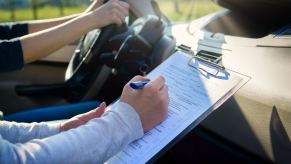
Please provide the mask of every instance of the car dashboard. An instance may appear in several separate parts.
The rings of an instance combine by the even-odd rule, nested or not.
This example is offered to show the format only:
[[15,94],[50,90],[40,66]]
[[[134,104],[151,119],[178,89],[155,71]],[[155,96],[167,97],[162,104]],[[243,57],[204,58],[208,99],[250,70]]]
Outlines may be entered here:
[[291,160],[290,154],[291,146],[290,142],[291,134],[291,96],[290,92],[291,88],[290,84],[291,80],[290,74],[291,68],[291,34],[290,36],[291,26],[286,22],[273,22],[269,24],[236,12],[225,10],[200,18],[189,23],[177,24],[172,25],[168,33],[176,38],[177,43],[189,46],[193,51],[197,53],[201,50],[221,54],[223,64],[226,68],[240,73],[250,77],[252,79],[244,86],[229,100],[224,104],[210,116],[202,122],[201,126],[205,128],[240,147],[248,152],[268,161],[283,163]]

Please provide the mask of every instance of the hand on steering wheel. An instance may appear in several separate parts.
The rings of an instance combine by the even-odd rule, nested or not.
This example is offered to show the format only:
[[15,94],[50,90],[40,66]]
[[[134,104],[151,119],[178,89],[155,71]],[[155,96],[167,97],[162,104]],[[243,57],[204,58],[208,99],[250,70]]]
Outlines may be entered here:
[[96,22],[98,25],[99,26],[95,28],[98,28],[106,26],[110,24],[116,24],[121,25],[124,21],[125,17],[128,16],[129,12],[129,5],[125,2],[117,0],[110,0],[105,4],[98,8],[92,11],[92,13],[96,19]]
[[[67,85],[76,89],[77,87],[77,91],[74,91],[74,93],[66,97],[67,100],[72,101],[78,100],[87,90],[93,81],[92,81],[98,74],[102,65],[99,58],[104,48],[104,46],[110,37],[113,36],[120,27],[111,24],[121,25],[124,21],[124,19],[129,13],[129,5],[125,2],[117,0],[110,0],[105,4],[98,8],[88,13],[88,14],[92,15],[93,20],[96,20],[96,29],[90,32],[82,37],[77,48],[71,59],[66,72],[65,78]],[[104,28],[97,29],[101,27]],[[76,95],[73,94],[76,92]]]
[[91,4],[85,11],[85,13],[88,12],[90,12],[101,6],[104,2],[104,0],[94,0]]

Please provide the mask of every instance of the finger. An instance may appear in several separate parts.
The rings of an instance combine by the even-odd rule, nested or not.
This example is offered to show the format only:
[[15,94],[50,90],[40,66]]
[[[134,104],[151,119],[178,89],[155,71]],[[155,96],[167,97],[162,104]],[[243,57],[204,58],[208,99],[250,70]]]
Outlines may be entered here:
[[126,9],[121,9],[121,11],[120,9],[118,14],[120,17],[122,22],[124,22],[125,18],[129,15],[129,11]]
[[[123,90],[124,92],[137,93],[138,91],[133,89],[130,87],[130,83],[137,81],[149,81],[149,79],[145,77],[138,75],[133,78],[125,85]],[[134,97],[134,94],[133,95]]]
[[143,81],[150,80],[150,79],[143,76],[138,75],[134,77],[128,82],[128,84],[135,81]]
[[119,1],[119,4],[124,8],[129,9],[130,7],[131,6],[127,3],[122,1]]
[[94,118],[99,117],[104,113],[106,106],[106,105],[103,101],[99,107],[86,113],[80,115],[79,114],[77,118],[82,121],[86,122]]
[[130,7],[128,3],[121,1],[115,1],[117,2],[113,2],[115,3],[121,8],[127,10],[129,10]]
[[120,26],[124,21],[125,23],[125,16],[124,16],[121,14],[117,15],[118,19],[117,17],[119,24]]
[[159,91],[162,93],[165,93],[166,92],[167,94],[168,90],[168,86],[165,84],[162,88],[161,87]]
[[125,17],[129,15],[129,5],[127,3],[123,3],[120,1],[119,6],[120,4],[119,10],[123,13],[121,14]]
[[170,97],[169,96],[168,86],[166,84],[160,92],[162,97],[163,97],[167,104],[169,104]]
[[115,17],[115,21],[117,25],[121,25],[123,22],[122,16],[121,16],[117,14]]
[[102,102],[99,106],[100,109],[105,108],[106,108],[106,102]]
[[111,3],[119,1],[120,0],[110,0],[106,3]]
[[114,9],[116,15],[120,17],[121,21],[123,21],[125,17],[129,15],[129,12],[127,7],[123,7],[120,3],[115,3],[117,4],[113,5],[115,10]]
[[169,86],[165,85],[159,90],[158,96],[163,98],[168,99],[169,97],[168,91],[168,87]]
[[166,112],[168,109],[168,108],[170,100],[168,92],[168,87],[169,86],[165,85],[164,86],[160,91],[159,93],[160,101],[164,104],[162,105],[166,107],[164,108]]
[[95,109],[95,117],[100,117],[105,111],[106,107],[106,103],[104,102],[103,101],[97,109]]
[[95,0],[96,2],[101,3],[103,4],[104,2],[104,0]]
[[144,89],[149,90],[149,92],[155,92],[160,90],[164,87],[165,83],[165,78],[161,76],[160,76],[156,78],[155,79],[150,81],[147,86],[148,87]]
[[120,23],[121,22],[119,17],[118,14],[114,14],[111,16],[111,20],[112,22],[111,23],[119,25]]

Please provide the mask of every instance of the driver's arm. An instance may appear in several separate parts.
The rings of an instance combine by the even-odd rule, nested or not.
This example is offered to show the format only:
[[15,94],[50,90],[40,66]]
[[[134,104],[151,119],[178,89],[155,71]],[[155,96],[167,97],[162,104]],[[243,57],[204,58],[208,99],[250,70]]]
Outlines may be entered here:
[[[83,13],[78,13],[80,14],[74,14],[72,15],[59,18],[48,19],[44,20],[37,20],[29,21],[27,22],[28,28],[28,33],[34,33],[43,30],[59,25],[77,17],[81,15]],[[91,4],[85,11],[84,13],[90,12],[101,6],[103,4],[104,0],[94,0]]]
[[24,36],[20,38],[25,63],[29,63],[38,59],[44,57],[53,52],[75,40],[79,38],[86,33],[96,28],[100,28],[113,23],[117,24],[121,24],[126,16],[128,15],[129,5],[124,2],[116,0],[112,0],[107,3],[96,9],[91,12],[85,13],[75,18],[60,25],[48,29]]
[[121,24],[123,20],[128,14],[129,6],[127,3],[116,0],[112,0],[100,7],[92,11],[84,13],[77,17],[57,26],[51,28],[10,40],[0,41],[0,72],[12,71],[21,69],[25,63],[29,63],[46,56],[64,46],[76,40],[86,33],[93,29],[103,27],[110,24]]
[[[23,36],[32,33],[36,32],[53,27],[80,16],[81,13],[77,14],[72,15],[59,18],[55,18],[42,20],[35,20],[23,22],[9,23],[1,23],[0,26],[0,39],[3,40],[7,40]],[[85,11],[84,13],[90,12],[101,6],[103,4],[104,0],[94,0],[91,4]]]

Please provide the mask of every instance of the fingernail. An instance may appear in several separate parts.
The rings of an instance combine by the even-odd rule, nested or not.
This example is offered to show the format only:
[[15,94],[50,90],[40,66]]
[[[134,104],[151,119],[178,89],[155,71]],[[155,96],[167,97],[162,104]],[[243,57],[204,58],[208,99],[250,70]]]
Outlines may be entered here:
[[100,105],[100,106],[105,107],[106,107],[106,102],[102,102]]

